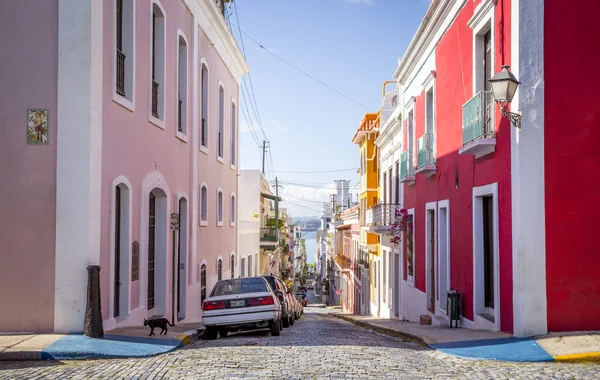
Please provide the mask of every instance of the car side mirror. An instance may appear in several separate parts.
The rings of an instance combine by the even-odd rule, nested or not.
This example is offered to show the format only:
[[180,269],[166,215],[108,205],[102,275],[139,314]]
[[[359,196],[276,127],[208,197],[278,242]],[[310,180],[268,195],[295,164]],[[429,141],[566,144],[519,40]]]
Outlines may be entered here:
[[287,292],[288,294],[292,294],[293,292],[293,290],[289,288],[288,287]]
[[283,300],[283,296],[284,296],[283,292],[279,291],[278,290],[275,294],[282,302]]

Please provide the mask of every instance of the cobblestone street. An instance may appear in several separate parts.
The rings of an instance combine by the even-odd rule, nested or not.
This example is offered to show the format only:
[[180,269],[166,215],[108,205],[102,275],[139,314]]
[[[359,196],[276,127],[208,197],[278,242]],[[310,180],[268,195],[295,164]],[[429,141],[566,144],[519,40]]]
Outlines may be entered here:
[[140,359],[63,362],[0,362],[0,379],[31,379],[35,378],[66,379],[176,379],[190,378],[212,379],[235,378],[277,379],[366,378],[374,379],[389,378],[437,378],[441,379],[464,378],[538,379],[543,378],[572,379],[600,379],[600,366],[593,364],[570,365],[554,363],[527,363],[523,364],[464,360],[448,356],[399,339],[381,335],[327,315],[325,308],[306,308],[305,316],[290,328],[286,328],[280,337],[273,337],[267,332],[238,333],[215,341],[202,341],[172,353],[156,357]]

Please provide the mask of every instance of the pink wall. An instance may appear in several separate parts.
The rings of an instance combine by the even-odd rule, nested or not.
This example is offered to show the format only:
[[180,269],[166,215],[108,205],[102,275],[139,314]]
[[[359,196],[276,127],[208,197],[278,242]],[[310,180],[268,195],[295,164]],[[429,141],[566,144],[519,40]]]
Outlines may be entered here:
[[597,85],[600,81],[600,74],[597,68],[600,54],[595,47],[600,39],[600,32],[596,25],[600,4],[595,0],[584,0],[570,6],[550,1],[545,2],[545,23],[544,46],[545,78],[545,186],[548,330],[553,331],[578,330],[600,330],[600,277],[598,273],[600,266],[600,249],[596,238],[597,234],[596,213],[600,205],[600,150],[597,145],[600,140],[600,98]]
[[[239,113],[238,90],[238,85],[203,32],[199,29],[198,38],[199,58],[204,58],[208,64],[209,95],[208,134],[208,155],[201,151],[198,154],[198,182],[195,186],[199,188],[201,183],[206,182],[208,189],[208,227],[202,227],[195,226],[198,230],[197,256],[196,267],[205,259],[207,263],[207,294],[209,294],[217,278],[216,265],[218,255],[223,256],[223,273],[230,270],[229,257],[231,252],[237,252],[237,227],[230,227],[230,196],[232,192],[236,194],[237,201],[237,181],[236,170],[231,169],[231,153],[230,148],[231,136],[231,98],[235,99],[237,112]],[[224,116],[224,163],[217,162],[218,100],[219,79],[222,83],[224,88],[225,107]],[[216,227],[217,199],[217,187],[222,188],[224,202],[222,227]],[[198,59],[198,69],[201,73],[200,59]],[[239,148],[236,156],[239,160]],[[236,124],[239,126],[239,116]],[[198,305],[200,296],[198,292]]]
[[[0,331],[51,331],[54,326],[54,304],[56,165],[56,138],[58,47],[58,0],[51,0],[42,2],[29,0],[11,2],[5,5],[0,15],[0,24],[7,33],[0,34],[0,48],[3,52],[2,67],[0,81],[4,95],[0,107],[0,177],[4,179],[0,202],[4,222],[0,230],[0,239],[2,246],[0,257],[0,304],[2,308],[0,315]],[[50,108],[50,145],[36,146],[26,144],[26,108]]]
[[[428,202],[450,199],[451,288],[460,290],[463,299],[462,312],[465,318],[473,320],[473,242],[472,187],[498,182],[500,282],[501,331],[512,332],[512,256],[511,233],[510,154],[510,128],[507,121],[496,112],[496,145],[495,152],[476,160],[473,155],[459,155],[458,151],[462,146],[462,105],[473,96],[472,73],[473,33],[466,23],[472,17],[475,6],[472,2],[468,2],[437,46],[435,54],[436,64],[436,140],[437,158],[435,175],[429,178],[419,173],[414,185],[405,185],[405,208],[415,208],[415,233],[416,287],[425,293],[426,287],[425,233],[426,214],[424,205]],[[415,141],[424,133],[424,92],[417,97],[416,110]],[[495,72],[499,71],[502,63],[500,27],[496,26],[496,49]],[[509,37],[504,46],[504,62],[510,62]],[[502,10],[500,2],[496,8],[496,24],[502,19]],[[505,18],[504,34],[510,36],[509,16]],[[504,13],[510,16],[510,1],[505,1]]]
[[[165,131],[148,121],[149,109],[150,74],[149,61],[150,2],[138,2],[136,4],[136,24],[135,113],[112,101],[113,78],[112,71],[113,49],[111,33],[113,12],[112,2],[106,2],[104,12],[104,54],[103,107],[102,217],[101,252],[102,313],[104,319],[109,319],[109,287],[110,217],[112,181],[120,175],[126,176],[132,184],[132,241],[140,241],[140,280],[148,275],[142,269],[142,263],[147,262],[147,251],[140,240],[140,210],[142,180],[155,169],[162,174],[169,188],[168,212],[175,212],[175,197],[178,192],[186,192],[191,198],[190,187],[191,139],[187,144],[174,136],[177,126],[176,90],[177,60],[177,29],[182,29],[188,41],[189,47],[188,62],[190,86],[187,99],[191,99],[192,92],[191,81],[192,18],[181,2],[167,1],[162,2],[167,17],[166,44],[167,48],[166,57]],[[135,281],[132,285],[132,305],[137,307],[139,283]],[[167,258],[167,268],[161,268],[171,274],[171,240],[169,231]],[[171,292],[171,276],[167,275],[167,295]],[[187,118],[191,123],[191,106]]]
[[[142,264],[147,262],[146,244],[140,241],[141,237],[140,226],[147,226],[147,217],[140,218],[142,180],[154,169],[162,174],[169,188],[170,196],[168,202],[169,212],[176,212],[175,206],[177,193],[184,192],[188,195],[188,250],[191,246],[192,228],[198,228],[197,260],[186,267],[192,275],[191,284],[187,291],[187,316],[188,320],[199,319],[201,312],[198,267],[202,259],[207,261],[208,293],[216,279],[216,260],[220,254],[223,258],[223,278],[229,271],[229,254],[237,250],[236,227],[230,225],[230,193],[237,193],[237,180],[236,171],[230,167],[230,133],[231,97],[235,98],[237,105],[238,89],[237,83],[210,42],[205,38],[201,30],[198,34],[198,89],[201,95],[200,78],[200,58],[205,58],[209,68],[209,151],[207,155],[198,150],[197,183],[191,184],[192,142],[199,137],[195,132],[198,127],[192,126],[193,114],[193,18],[180,1],[162,1],[166,16],[167,69],[165,103],[167,107],[165,117],[166,131],[147,121],[150,110],[148,95],[150,90],[149,55],[150,42],[147,38],[150,28],[150,2],[138,2],[136,8],[136,28],[135,113],[112,101],[112,64],[113,56],[110,24],[113,14],[111,6],[108,2],[104,14],[106,28],[104,32],[104,62],[105,66],[103,104],[103,200],[101,257],[102,307],[104,320],[109,319],[109,288],[110,216],[112,181],[119,175],[127,176],[132,185],[132,240],[140,242],[140,279],[145,279],[147,275]],[[176,91],[177,65],[177,29],[182,29],[188,43],[188,142],[183,142],[175,136],[177,125]],[[208,184],[209,219],[207,227],[193,226],[191,213],[198,212],[198,205],[193,203],[192,195],[203,181]],[[216,160],[217,130],[218,83],[221,79],[225,90],[224,134],[224,165]],[[223,227],[216,227],[216,199],[219,186],[223,191]],[[169,231],[166,268],[159,269],[167,271],[167,300],[171,291],[171,239]],[[132,283],[131,304],[133,309],[145,302],[137,281]],[[170,311],[170,300],[166,308]]]

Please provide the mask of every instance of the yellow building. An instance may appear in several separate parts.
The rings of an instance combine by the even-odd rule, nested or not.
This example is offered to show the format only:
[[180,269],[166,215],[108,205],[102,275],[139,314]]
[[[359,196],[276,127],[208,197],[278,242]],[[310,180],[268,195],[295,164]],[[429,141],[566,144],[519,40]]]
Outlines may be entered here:
[[374,287],[378,279],[378,272],[377,263],[374,257],[379,255],[378,235],[372,232],[368,232],[366,228],[370,222],[367,210],[373,207],[378,201],[378,153],[375,141],[379,135],[380,119],[380,112],[375,113],[366,113],[362,119],[352,141],[360,146],[360,208],[359,215],[361,230],[360,234],[359,263],[361,267],[362,289],[370,289],[369,292],[361,291],[361,314],[371,314],[371,303],[376,304]]

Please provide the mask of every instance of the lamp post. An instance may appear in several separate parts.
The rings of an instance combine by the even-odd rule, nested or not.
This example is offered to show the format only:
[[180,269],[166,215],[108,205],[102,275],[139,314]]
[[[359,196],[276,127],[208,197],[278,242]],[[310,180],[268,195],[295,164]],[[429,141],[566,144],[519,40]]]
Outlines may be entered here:
[[492,94],[496,103],[499,105],[503,116],[507,117],[516,128],[521,129],[521,115],[518,113],[511,112],[507,110],[507,105],[512,102],[515,93],[520,83],[513,74],[509,70],[511,66],[503,65],[501,71],[488,80],[492,89]]

